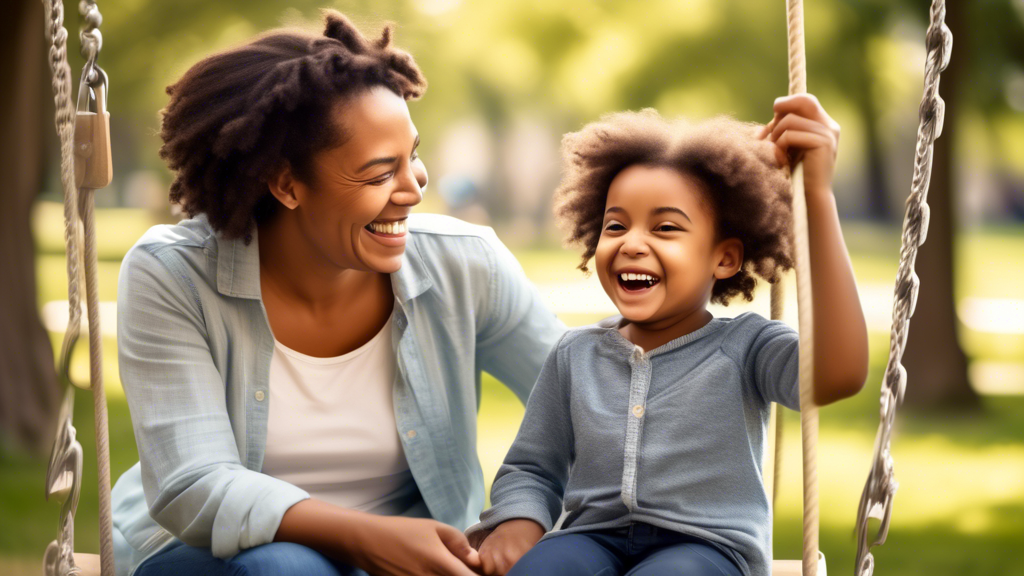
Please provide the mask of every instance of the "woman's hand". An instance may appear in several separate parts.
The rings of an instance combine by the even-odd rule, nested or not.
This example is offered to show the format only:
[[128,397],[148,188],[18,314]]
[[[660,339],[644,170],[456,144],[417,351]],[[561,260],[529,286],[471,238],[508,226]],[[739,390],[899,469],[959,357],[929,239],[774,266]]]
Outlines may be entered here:
[[805,190],[810,194],[821,194],[831,191],[831,182],[834,171],[840,132],[840,127],[825,111],[815,96],[808,93],[777,98],[774,104],[774,118],[760,133],[761,138],[767,138],[776,144],[776,156],[780,166],[788,164],[793,167],[799,161],[803,161]]
[[434,520],[375,515],[342,508],[314,499],[307,499],[296,504],[287,511],[282,519],[274,540],[298,543],[378,576],[472,576],[481,569],[479,556],[462,532],[452,527]]
[[532,520],[524,519],[514,519],[502,523],[485,538],[479,548],[479,558],[482,568],[481,573],[485,576],[504,576],[512,567],[526,552],[530,550],[545,533],[544,528]]
[[350,550],[350,562],[376,576],[472,576],[480,570],[480,559],[477,551],[472,548],[464,534],[456,528],[433,520],[382,516],[373,516],[356,531],[355,545]]

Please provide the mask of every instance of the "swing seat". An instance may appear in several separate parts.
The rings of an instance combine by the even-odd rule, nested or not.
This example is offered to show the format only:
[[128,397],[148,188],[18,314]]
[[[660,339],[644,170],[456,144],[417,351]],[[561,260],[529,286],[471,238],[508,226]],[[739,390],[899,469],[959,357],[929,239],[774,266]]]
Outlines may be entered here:
[[[74,558],[76,566],[80,569],[80,576],[100,576],[100,558],[97,554],[75,553]],[[802,562],[799,560],[774,560],[772,563],[772,576],[802,576]],[[819,552],[818,576],[827,576],[825,559],[823,554]]]
[[[95,554],[75,553],[74,558],[76,566],[80,569],[80,576],[100,576],[100,557]],[[799,560],[774,560],[772,563],[772,576],[802,576],[802,562]],[[818,576],[827,576],[825,559],[823,554],[819,552]]]
[[99,554],[78,553],[74,553],[74,557],[75,565],[80,569],[79,576],[100,576],[101,572],[101,563]]
[[[772,563],[772,576],[802,576],[802,560],[774,560]],[[827,576],[826,565],[824,554],[819,551],[819,556],[817,572],[817,576]]]

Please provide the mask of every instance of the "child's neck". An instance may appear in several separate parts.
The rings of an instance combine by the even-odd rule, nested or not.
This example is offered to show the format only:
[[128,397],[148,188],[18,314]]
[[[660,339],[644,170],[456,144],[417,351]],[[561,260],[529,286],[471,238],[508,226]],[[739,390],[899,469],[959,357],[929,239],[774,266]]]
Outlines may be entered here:
[[695,311],[648,323],[628,322],[619,329],[620,334],[633,344],[639,346],[645,351],[651,351],[675,339],[700,329],[711,321],[713,316],[705,307]]

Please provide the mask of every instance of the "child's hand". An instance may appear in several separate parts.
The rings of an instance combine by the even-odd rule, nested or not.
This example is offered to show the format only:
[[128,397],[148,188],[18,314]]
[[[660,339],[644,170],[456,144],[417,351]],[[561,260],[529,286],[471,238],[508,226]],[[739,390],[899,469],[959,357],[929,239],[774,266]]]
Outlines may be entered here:
[[526,552],[530,550],[545,533],[544,528],[532,520],[524,519],[514,519],[502,523],[485,538],[479,548],[479,555],[481,566],[481,573],[485,576],[504,576],[512,567]]
[[793,166],[797,161],[803,160],[805,189],[809,194],[828,193],[831,189],[831,182],[834,170],[840,131],[840,127],[824,110],[815,96],[808,93],[777,98],[773,107],[775,115],[772,121],[761,130],[760,138],[767,138],[776,144],[776,154],[779,164]]

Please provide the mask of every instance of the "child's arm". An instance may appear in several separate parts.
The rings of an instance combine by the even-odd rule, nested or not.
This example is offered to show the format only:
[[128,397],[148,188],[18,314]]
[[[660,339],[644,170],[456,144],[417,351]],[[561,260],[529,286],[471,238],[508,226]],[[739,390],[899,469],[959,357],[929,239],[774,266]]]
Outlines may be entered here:
[[776,153],[781,164],[791,160],[802,160],[804,168],[804,182],[807,201],[811,274],[813,288],[815,391],[816,402],[821,406],[854,395],[862,388],[868,372],[868,348],[866,324],[858,295],[852,267],[843,237],[831,186],[839,136],[839,125],[828,115],[814,96],[805,94],[779,98],[774,103],[774,118],[761,133],[777,145]]
[[569,402],[567,368],[560,365],[559,359],[566,337],[562,337],[549,354],[527,403],[526,412],[517,436],[496,476],[491,492],[492,506],[481,515],[481,522],[466,531],[471,544],[479,548],[483,574],[490,576],[503,574],[551,528],[561,514],[563,496],[573,452],[574,442]]

